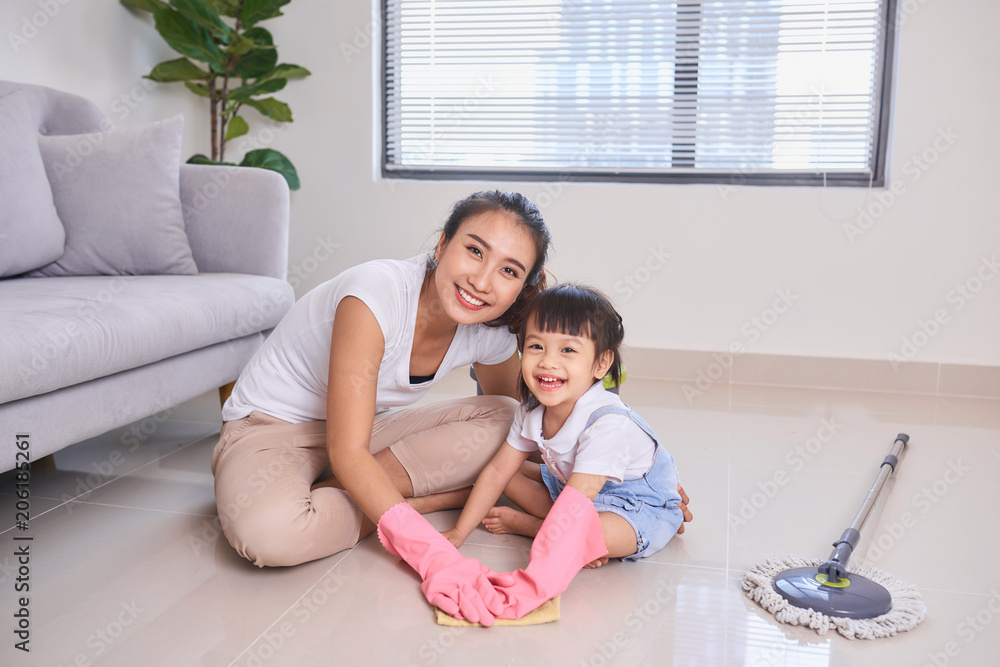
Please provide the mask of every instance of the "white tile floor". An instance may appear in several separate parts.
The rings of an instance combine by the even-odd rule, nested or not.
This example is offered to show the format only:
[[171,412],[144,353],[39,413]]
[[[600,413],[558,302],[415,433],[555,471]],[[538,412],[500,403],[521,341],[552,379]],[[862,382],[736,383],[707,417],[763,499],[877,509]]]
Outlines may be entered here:
[[[370,537],[353,549],[298,567],[260,570],[238,557],[218,530],[209,460],[218,427],[216,397],[210,393],[181,407],[162,423],[151,420],[135,425],[146,440],[137,448],[120,430],[61,451],[49,469],[35,468],[31,484],[31,519],[27,532],[8,527],[0,536],[0,665],[296,665],[724,665],[728,666],[857,665],[1000,665],[1000,526],[995,514],[1000,497],[1000,401],[753,386],[715,386],[689,405],[681,384],[630,379],[622,396],[654,426],[677,460],[696,517],[686,534],[643,563],[619,563],[579,574],[563,597],[560,622],[526,628],[454,629],[436,625],[412,572]],[[889,639],[861,642],[780,625],[739,593],[741,570],[762,559],[790,554],[824,558],[862,500],[897,432],[909,433],[912,445],[866,529],[854,565],[875,565],[919,587],[929,608],[928,619],[914,631]],[[462,550],[501,571],[525,565],[530,541],[476,531]],[[14,649],[16,550],[30,534],[30,655]],[[0,525],[13,526],[15,516],[14,479],[9,473],[0,476]],[[445,399],[471,391],[471,382],[456,373],[435,396]],[[450,526],[454,511],[430,516],[437,527]]]

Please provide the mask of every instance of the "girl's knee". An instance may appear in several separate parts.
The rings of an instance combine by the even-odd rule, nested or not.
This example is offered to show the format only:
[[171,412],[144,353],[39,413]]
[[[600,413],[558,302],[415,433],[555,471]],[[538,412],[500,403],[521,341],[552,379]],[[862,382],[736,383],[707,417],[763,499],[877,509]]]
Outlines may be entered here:
[[619,515],[612,512],[599,512],[609,557],[622,558],[636,554],[639,548],[639,540],[634,528],[631,523]]

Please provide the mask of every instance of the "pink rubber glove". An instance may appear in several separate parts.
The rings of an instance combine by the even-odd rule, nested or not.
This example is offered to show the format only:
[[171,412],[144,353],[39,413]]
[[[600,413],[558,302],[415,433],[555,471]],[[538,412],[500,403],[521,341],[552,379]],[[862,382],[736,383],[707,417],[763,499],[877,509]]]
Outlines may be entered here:
[[420,576],[423,582],[421,588],[429,602],[454,617],[491,626],[497,613],[504,609],[507,600],[493,585],[510,586],[515,583],[512,575],[495,573],[475,559],[462,556],[458,549],[411,506],[404,502],[392,507],[380,517],[377,527],[378,536],[386,550],[407,562]]
[[600,519],[592,501],[577,489],[567,486],[562,491],[549,512],[533,542],[528,567],[513,573],[514,583],[510,587],[498,582],[498,590],[508,597],[507,608],[495,614],[496,618],[518,619],[565,591],[574,577],[584,565],[608,554]]

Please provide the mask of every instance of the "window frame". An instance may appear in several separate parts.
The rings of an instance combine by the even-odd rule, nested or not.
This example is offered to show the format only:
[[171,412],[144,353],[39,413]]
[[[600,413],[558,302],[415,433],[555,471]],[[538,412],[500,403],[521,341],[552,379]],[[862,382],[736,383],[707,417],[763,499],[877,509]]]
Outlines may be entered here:
[[838,171],[834,172],[772,169],[768,172],[755,172],[740,170],[674,170],[638,172],[617,172],[609,170],[571,170],[461,169],[421,166],[388,168],[388,32],[385,28],[388,17],[388,0],[380,0],[381,12],[380,114],[380,173],[384,180],[402,180],[557,182],[588,182],[739,186],[806,186],[884,188],[888,182],[888,161],[892,104],[894,98],[898,0],[885,0],[884,15],[885,32],[881,50],[876,53],[875,78],[876,93],[873,97],[879,105],[873,150],[873,173]]

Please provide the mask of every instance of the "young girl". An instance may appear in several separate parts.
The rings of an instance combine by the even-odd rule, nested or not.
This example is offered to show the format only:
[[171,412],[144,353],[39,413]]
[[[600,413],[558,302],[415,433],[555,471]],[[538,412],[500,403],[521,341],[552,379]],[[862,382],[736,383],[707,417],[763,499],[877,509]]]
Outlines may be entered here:
[[[589,568],[605,564],[610,556],[632,561],[661,550],[689,516],[672,456],[661,447],[649,426],[616,396],[603,388],[602,378],[609,373],[617,385],[621,373],[620,346],[624,336],[621,318],[606,298],[595,289],[564,283],[543,292],[528,308],[519,340],[523,351],[519,388],[522,402],[505,443],[480,475],[454,529],[443,533],[456,546],[460,546],[480,521],[493,533],[512,533],[534,537],[565,486],[573,487],[594,502],[609,553],[588,564]],[[502,493],[525,511],[493,506]],[[540,465],[526,460],[537,449],[544,463]]]

